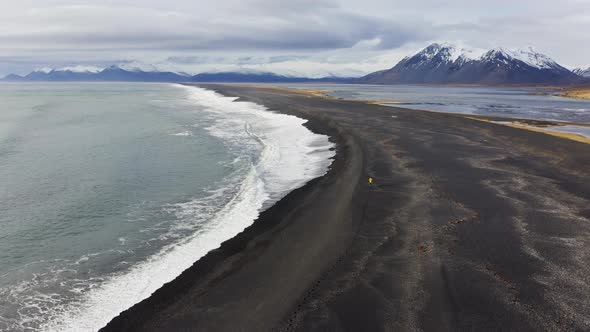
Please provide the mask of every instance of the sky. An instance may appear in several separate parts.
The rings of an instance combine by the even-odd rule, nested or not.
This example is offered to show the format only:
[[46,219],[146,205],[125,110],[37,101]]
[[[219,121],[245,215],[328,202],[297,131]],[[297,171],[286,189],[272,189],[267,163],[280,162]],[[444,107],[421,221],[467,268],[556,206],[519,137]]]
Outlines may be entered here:
[[2,0],[0,4],[0,77],[9,73],[23,74],[42,67],[56,68],[76,66],[102,67],[118,64],[145,69],[167,70],[191,73],[238,70],[245,71],[271,71],[279,74],[316,77],[331,75],[342,76],[356,76],[391,67],[405,56],[414,53],[432,42],[451,42],[466,47],[487,49],[500,46],[508,48],[525,48],[531,46],[569,68],[590,66],[590,0],[485,0],[411,0],[289,0],[158,0]]

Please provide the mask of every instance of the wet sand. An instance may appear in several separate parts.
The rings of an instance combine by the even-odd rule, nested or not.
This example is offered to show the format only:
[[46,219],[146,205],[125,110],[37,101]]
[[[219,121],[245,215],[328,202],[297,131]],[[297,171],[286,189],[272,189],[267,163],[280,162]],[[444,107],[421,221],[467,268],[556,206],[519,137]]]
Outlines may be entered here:
[[[103,331],[409,331],[590,330],[590,145],[584,143],[458,115],[420,111],[327,98],[280,89],[214,85],[205,86],[224,94],[259,103],[270,109],[307,118],[310,130],[330,135],[338,145],[337,158],[328,174],[293,192],[263,214],[252,226],[203,258],[169,284],[113,320]],[[375,179],[373,186],[366,183],[369,175]]]

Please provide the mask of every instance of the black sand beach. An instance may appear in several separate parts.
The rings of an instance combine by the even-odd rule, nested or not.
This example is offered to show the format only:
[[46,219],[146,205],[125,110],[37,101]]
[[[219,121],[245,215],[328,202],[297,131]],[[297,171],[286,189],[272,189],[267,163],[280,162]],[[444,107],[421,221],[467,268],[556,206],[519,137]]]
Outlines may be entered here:
[[[194,264],[178,278],[110,322],[102,331],[445,331],[535,331],[590,330],[590,145],[583,143],[456,115],[419,111],[313,96],[281,89],[214,85],[205,87],[265,105],[270,109],[307,118],[310,130],[330,135],[338,145],[337,158],[328,174],[295,191],[261,215],[252,226]],[[371,186],[367,183],[369,175],[376,180]]]

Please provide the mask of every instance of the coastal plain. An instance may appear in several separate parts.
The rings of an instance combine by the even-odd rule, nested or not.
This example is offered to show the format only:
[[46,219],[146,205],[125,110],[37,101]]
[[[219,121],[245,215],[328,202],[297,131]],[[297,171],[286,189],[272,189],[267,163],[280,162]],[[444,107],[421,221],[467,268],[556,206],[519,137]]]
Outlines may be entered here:
[[420,111],[330,98],[280,88],[227,85],[199,85],[226,95],[261,104],[273,111],[294,115],[308,120],[307,127],[314,132],[329,135],[337,146],[337,155],[328,173],[296,190],[263,213],[254,224],[200,260],[173,281],[111,321],[102,331],[504,331],[537,331],[590,330],[590,144],[459,115]]

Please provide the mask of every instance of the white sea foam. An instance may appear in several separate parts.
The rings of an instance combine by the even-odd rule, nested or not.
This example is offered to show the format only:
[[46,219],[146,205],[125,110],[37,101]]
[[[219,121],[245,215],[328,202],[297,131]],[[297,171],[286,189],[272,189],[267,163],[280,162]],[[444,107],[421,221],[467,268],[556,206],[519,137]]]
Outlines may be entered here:
[[[301,186],[311,179],[323,175],[326,171],[334,154],[330,149],[334,146],[329,141],[327,136],[313,133],[303,126],[307,121],[298,117],[271,112],[266,107],[253,103],[240,101],[236,102],[236,98],[222,96],[212,91],[193,87],[184,87],[190,91],[194,100],[222,119],[211,127],[207,128],[212,135],[222,138],[226,141],[232,143],[239,149],[262,147],[261,159],[256,165],[266,186],[267,191],[276,199],[281,197],[287,192]],[[244,130],[235,130],[242,127]]]
[[[305,120],[292,116],[274,113],[259,105],[235,100],[201,88],[181,86],[192,101],[215,116],[215,124],[208,128],[211,134],[223,139],[229,148],[258,150],[258,159],[252,161],[252,165],[228,204],[214,213],[213,217],[191,236],[177,243],[166,247],[143,263],[135,266],[126,273],[115,276],[84,294],[84,301],[65,309],[61,314],[42,326],[43,331],[94,331],[102,327],[119,313],[146,298],[165,283],[172,280],[209,251],[218,247],[224,241],[238,234],[255,220],[263,208],[314,178],[325,174],[334,155],[333,146],[326,136],[314,134],[304,127]],[[200,199],[176,205],[178,218],[185,219],[196,218],[205,202]]]
[[173,136],[193,136],[193,133],[190,131],[184,131],[177,133],[173,134]]

